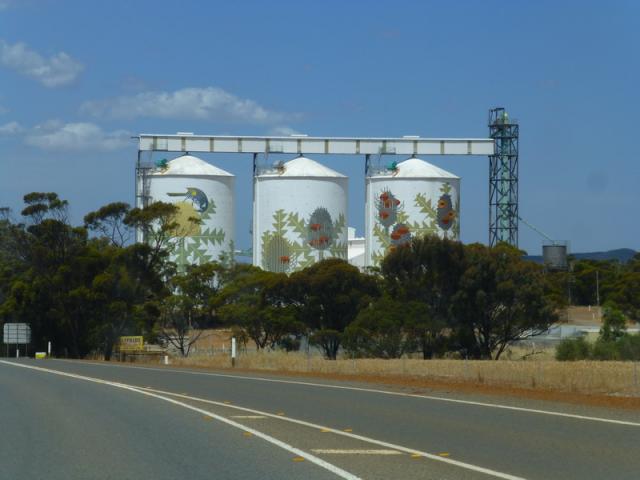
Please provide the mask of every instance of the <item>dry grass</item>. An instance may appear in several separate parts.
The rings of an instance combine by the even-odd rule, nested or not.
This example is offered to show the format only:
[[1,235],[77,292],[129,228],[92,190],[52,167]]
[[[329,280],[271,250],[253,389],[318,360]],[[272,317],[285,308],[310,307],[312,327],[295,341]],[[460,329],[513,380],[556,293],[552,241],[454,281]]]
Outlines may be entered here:
[[[246,353],[239,356],[235,366],[240,369],[292,373],[303,373],[366,377],[420,379],[452,384],[456,383],[564,392],[593,395],[640,396],[640,366],[631,362],[599,362],[595,361],[559,362],[551,360],[503,361],[442,360],[397,359],[393,360],[371,359],[344,359],[329,361],[317,356],[308,357],[303,353],[266,352],[262,353]],[[229,355],[213,355],[171,359],[172,365],[210,368],[230,368]]]

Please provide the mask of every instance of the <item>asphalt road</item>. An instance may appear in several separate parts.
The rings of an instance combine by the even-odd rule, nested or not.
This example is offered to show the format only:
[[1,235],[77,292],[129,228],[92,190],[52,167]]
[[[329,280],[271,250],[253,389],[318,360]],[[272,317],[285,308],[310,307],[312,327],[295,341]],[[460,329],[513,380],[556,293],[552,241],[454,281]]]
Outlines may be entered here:
[[640,417],[639,413],[519,400],[428,393],[418,394],[356,384],[227,372],[204,372],[161,367],[155,368],[49,360],[0,361],[0,478],[61,479],[214,479],[355,478],[380,479],[517,479],[640,479]]

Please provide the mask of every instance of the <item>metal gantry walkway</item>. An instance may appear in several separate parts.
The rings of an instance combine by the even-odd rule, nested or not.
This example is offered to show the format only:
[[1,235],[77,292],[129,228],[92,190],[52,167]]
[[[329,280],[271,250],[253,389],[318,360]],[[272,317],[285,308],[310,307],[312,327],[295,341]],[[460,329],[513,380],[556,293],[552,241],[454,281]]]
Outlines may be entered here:
[[494,138],[426,138],[411,136],[397,138],[313,137],[299,135],[283,136],[228,136],[181,134],[169,135],[139,134],[139,151],[164,152],[246,153],[253,154],[296,154],[381,155],[479,155],[486,156],[494,154]]
[[[283,154],[318,154],[364,156],[367,166],[372,155],[467,155],[488,156],[490,160],[490,244],[494,245],[498,241],[506,241],[517,246],[517,132],[515,136],[515,171],[505,179],[505,171],[513,170],[513,159],[511,149],[513,140],[506,144],[498,132],[508,126],[499,121],[494,123],[501,123],[499,130],[492,124],[491,138],[426,138],[417,136],[389,137],[313,137],[305,135],[275,136],[243,136],[199,135],[183,132],[175,134],[141,134],[137,137],[139,142],[137,167],[136,198],[144,195],[144,174],[148,168],[142,168],[141,161],[143,153],[169,152],[253,154],[254,172],[258,155]],[[513,213],[515,207],[515,226]]]

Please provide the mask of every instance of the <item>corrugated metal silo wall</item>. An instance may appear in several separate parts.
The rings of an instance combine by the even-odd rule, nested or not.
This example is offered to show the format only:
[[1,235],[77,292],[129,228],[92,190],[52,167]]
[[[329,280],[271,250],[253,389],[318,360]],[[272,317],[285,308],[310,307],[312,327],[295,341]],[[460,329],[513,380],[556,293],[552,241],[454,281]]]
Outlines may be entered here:
[[[235,237],[234,202],[234,190],[235,176],[211,176],[151,175],[149,188],[152,201],[159,201],[176,204],[179,208],[178,219],[179,227],[171,243],[171,258],[182,270],[187,265],[221,260],[221,255],[231,255]],[[189,216],[200,220],[200,225],[195,225],[189,221]]]
[[380,175],[366,178],[365,233],[365,258],[366,266],[377,266],[389,251],[407,245],[411,238],[428,234],[434,234],[456,240],[460,239],[460,178],[443,178],[433,179],[398,177]]
[[276,177],[267,175],[254,177],[253,264],[269,271],[289,273],[307,267],[322,259],[333,258],[347,259],[347,203],[348,179],[336,177]]

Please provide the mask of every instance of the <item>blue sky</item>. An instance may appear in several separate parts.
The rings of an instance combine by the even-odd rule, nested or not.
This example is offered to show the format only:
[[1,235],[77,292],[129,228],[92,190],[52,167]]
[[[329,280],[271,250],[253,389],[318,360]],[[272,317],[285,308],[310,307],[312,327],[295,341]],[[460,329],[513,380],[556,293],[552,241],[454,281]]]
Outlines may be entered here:
[[[487,110],[494,106],[504,106],[521,124],[520,215],[555,238],[570,241],[573,252],[628,247],[640,250],[640,168],[637,131],[640,108],[640,2],[406,1],[124,1],[0,0],[0,204],[20,212],[22,195],[31,191],[54,191],[71,202],[72,220],[80,222],[84,214],[116,199],[133,202],[136,143],[128,138],[138,133],[269,134],[294,131],[319,136],[366,136],[487,137]],[[488,241],[488,159],[483,157],[434,157],[426,159],[462,177],[462,238],[464,242]],[[204,157],[237,175],[237,245],[250,246],[251,162],[247,156]],[[350,177],[349,223],[362,232],[364,203],[363,159],[348,157],[314,157]],[[520,246],[532,253],[540,252],[541,238],[521,224]]]

